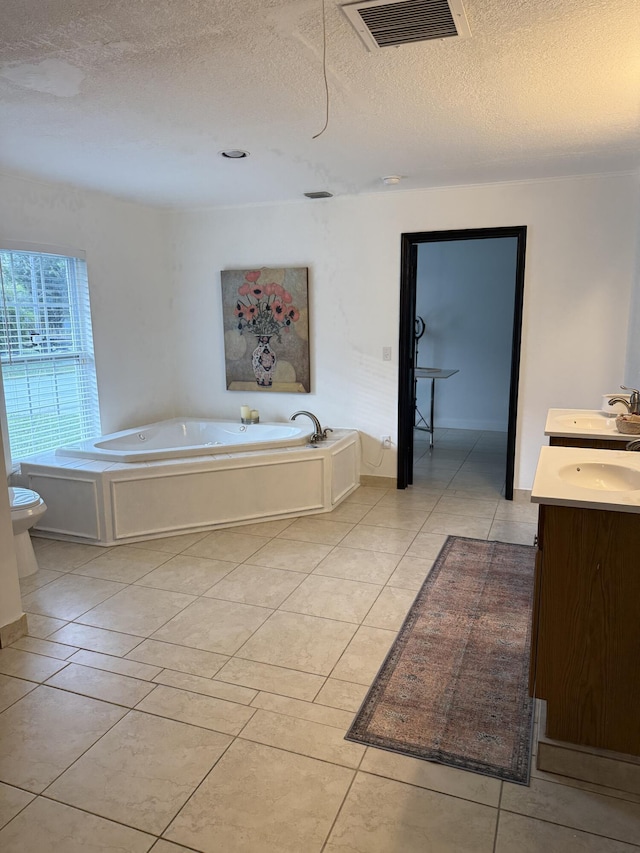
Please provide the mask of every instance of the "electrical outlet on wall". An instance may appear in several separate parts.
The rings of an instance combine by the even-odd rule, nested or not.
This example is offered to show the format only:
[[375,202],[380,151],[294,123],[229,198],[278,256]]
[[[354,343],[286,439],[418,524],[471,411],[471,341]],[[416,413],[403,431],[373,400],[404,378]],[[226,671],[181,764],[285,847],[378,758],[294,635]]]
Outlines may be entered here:
[[383,435],[385,436],[381,436],[381,444],[384,449],[388,449],[392,447],[393,445],[392,437],[389,435]]
[[382,348],[382,357],[383,361],[391,361],[392,359],[392,348],[386,346]]

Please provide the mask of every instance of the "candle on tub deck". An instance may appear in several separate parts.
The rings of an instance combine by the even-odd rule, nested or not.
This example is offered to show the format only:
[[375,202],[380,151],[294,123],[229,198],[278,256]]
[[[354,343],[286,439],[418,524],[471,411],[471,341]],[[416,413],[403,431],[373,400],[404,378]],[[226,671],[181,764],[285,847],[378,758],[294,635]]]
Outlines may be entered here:
[[251,411],[250,416],[252,420],[257,420],[259,417],[259,411],[254,409],[252,410]]
[[251,410],[249,406],[245,405],[241,406],[241,418],[244,419],[249,419],[251,415]]

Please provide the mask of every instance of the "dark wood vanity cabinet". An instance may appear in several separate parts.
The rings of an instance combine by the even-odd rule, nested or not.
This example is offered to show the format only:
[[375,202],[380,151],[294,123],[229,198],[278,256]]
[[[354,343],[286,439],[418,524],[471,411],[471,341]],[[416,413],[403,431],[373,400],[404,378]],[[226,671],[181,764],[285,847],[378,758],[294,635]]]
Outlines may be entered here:
[[[589,438],[577,437],[555,436],[550,436],[549,441],[549,446],[580,447],[602,449],[621,450],[625,450],[625,440],[618,440],[602,438]],[[634,436],[629,436],[627,440],[631,440]]]
[[539,514],[530,677],[530,693],[547,702],[547,737],[640,756],[640,514],[541,504]]

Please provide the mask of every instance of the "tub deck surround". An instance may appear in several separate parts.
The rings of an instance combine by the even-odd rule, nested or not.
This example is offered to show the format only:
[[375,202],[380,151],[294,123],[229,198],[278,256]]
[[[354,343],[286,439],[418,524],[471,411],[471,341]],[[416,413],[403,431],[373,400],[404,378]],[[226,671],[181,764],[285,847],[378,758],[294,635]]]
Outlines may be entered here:
[[107,546],[190,532],[237,526],[245,523],[329,512],[354,490],[359,482],[360,434],[355,430],[336,430],[329,439],[315,446],[301,445],[258,451],[246,451],[129,463],[45,454],[32,457],[21,464],[20,483],[39,492],[47,504],[48,512],[34,531],[53,538]]
[[225,453],[304,445],[308,442],[314,430],[308,426],[285,423],[264,423],[246,424],[230,421],[178,417],[59,447],[56,451],[57,456],[131,463]]

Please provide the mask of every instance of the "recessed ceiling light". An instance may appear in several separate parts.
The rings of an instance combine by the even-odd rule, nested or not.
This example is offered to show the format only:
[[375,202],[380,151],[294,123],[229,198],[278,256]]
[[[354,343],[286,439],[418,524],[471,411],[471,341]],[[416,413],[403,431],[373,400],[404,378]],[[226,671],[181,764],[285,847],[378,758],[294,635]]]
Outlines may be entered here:
[[402,176],[394,175],[389,175],[381,178],[382,182],[386,185],[396,185],[401,182]]
[[318,191],[314,192],[310,192],[304,193],[304,196],[308,198],[313,199],[329,198],[333,197],[333,194],[327,191]]
[[245,158],[249,156],[249,152],[239,149],[231,149],[227,150],[220,151],[221,156],[228,159],[241,159]]

